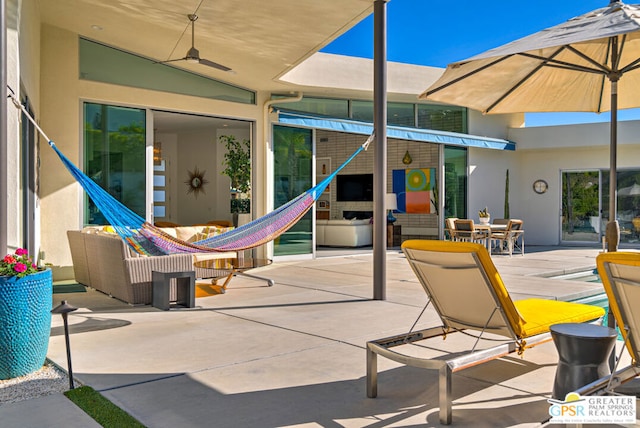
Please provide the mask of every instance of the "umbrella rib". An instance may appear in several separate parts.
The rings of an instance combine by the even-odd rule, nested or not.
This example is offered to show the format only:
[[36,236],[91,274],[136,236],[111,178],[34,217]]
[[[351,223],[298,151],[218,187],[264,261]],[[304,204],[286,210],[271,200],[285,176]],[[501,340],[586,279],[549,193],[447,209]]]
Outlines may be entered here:
[[[570,46],[566,45],[561,47],[563,49],[568,49],[596,66],[598,68],[592,68],[554,59],[554,57],[545,57],[525,52],[519,54],[519,55],[545,61],[547,66],[552,67],[552,66],[565,69],[600,74],[605,74],[610,72],[611,70],[606,67],[604,67]],[[555,57],[559,52],[554,53]]]
[[620,70],[620,73],[623,74],[627,72],[635,70],[639,68],[640,66],[640,58],[637,59]]
[[547,62],[550,61],[563,50],[564,47],[562,47],[554,52],[549,58],[539,57],[532,55],[521,53],[517,55],[520,55],[532,57],[536,59],[540,59],[541,63],[539,64],[532,70],[523,78],[514,85],[507,91],[501,96],[492,103],[483,113],[488,113],[492,110],[507,97],[512,93],[532,76],[536,73],[542,68],[547,65]]
[[[566,47],[568,48],[574,53],[592,64],[599,69],[605,72],[605,73],[609,73],[614,70],[613,69],[613,68],[606,67],[606,64],[601,64],[596,61],[595,60],[576,49],[573,46],[569,45]],[[609,54],[607,54],[608,58]]]
[[471,76],[483,70],[501,62],[513,56],[514,55],[507,55],[509,56],[500,57],[496,60],[486,65],[465,74],[436,88],[435,88],[424,93],[422,96],[427,97],[458,82]]

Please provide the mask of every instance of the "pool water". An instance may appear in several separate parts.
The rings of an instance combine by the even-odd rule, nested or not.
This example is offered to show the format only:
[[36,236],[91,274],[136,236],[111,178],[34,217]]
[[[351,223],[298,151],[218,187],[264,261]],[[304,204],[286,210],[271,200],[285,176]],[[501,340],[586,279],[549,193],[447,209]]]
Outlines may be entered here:
[[[606,293],[602,293],[600,294],[580,299],[574,301],[580,303],[601,307],[605,309],[605,314],[603,318],[602,325],[607,326],[608,324],[608,318],[609,312],[608,299]],[[622,336],[618,327],[615,328],[618,332],[618,340],[623,340]]]
[[[601,325],[608,326],[608,310],[609,312],[608,299],[606,293],[599,294],[576,300],[574,302],[598,306],[604,308],[606,312]],[[597,269],[593,269],[593,271],[581,272],[559,276],[555,279],[576,280],[594,283],[600,283],[602,282],[598,274]],[[616,327],[618,334],[618,340],[623,340],[622,336],[618,327]]]
[[586,271],[563,275],[555,277],[553,279],[573,280],[577,280],[587,282],[596,283],[600,283],[602,282],[598,274],[597,269],[593,269],[592,271]]

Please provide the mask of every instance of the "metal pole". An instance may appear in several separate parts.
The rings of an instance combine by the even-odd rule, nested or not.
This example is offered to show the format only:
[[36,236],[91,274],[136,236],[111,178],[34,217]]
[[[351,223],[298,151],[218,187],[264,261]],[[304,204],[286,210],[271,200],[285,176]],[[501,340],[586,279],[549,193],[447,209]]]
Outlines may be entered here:
[[373,277],[374,283],[373,300],[386,300],[386,252],[387,248],[386,233],[387,225],[385,211],[385,198],[387,183],[387,128],[386,61],[386,0],[374,0],[374,118],[375,140],[374,175],[374,199],[373,250]]
[[610,178],[609,185],[609,218],[606,227],[606,231],[607,251],[617,251],[620,240],[620,234],[619,225],[617,221],[617,118],[618,80],[620,76],[618,69],[618,38],[616,36],[611,38],[611,55],[612,71],[609,76],[611,85],[610,130],[610,170],[609,174]]
[[72,367],[70,346],[68,326],[68,313],[62,313],[62,316],[64,324],[65,341],[68,367],[68,371],[69,385],[70,389],[74,389],[74,384]]
[[0,218],[0,254],[8,254],[8,239],[7,232],[8,216],[7,193],[8,195],[7,171],[8,157],[7,148],[8,144],[7,127],[7,42],[6,19],[6,0],[0,0],[0,99],[0,184]]
[[607,251],[617,251],[620,237],[619,225],[617,221],[617,84],[617,80],[611,80],[611,103],[610,138],[610,151],[609,196],[609,220],[606,227],[606,231]]
[[64,325],[64,330],[67,360],[68,371],[69,385],[70,389],[74,389],[74,384],[72,367],[70,345],[68,325],[68,314],[78,309],[68,304],[66,300],[63,300],[60,304],[51,310],[51,314],[60,314],[62,317]]

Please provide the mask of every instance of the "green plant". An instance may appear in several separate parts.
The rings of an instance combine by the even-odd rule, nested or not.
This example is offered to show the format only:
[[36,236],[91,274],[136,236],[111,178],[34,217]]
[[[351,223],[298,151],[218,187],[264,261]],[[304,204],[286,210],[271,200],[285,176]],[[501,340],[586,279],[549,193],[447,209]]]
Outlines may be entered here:
[[504,214],[504,219],[508,219],[510,218],[509,199],[509,169],[506,170],[505,191]]
[[65,396],[101,425],[106,428],[144,428],[144,425],[118,407],[92,388],[87,385],[64,392]]
[[0,276],[16,276],[20,278],[39,271],[38,267],[33,262],[29,256],[27,250],[22,248],[18,248],[15,253],[6,255],[0,262]]
[[220,173],[229,177],[231,181],[231,189],[241,193],[248,193],[250,190],[251,170],[250,157],[250,142],[247,140],[238,141],[234,135],[222,135],[219,139],[225,146],[227,151],[224,155],[223,164],[226,168]]
[[479,217],[482,218],[489,218],[490,216],[490,212],[489,214],[488,209],[486,206],[483,210],[479,210],[478,213]]

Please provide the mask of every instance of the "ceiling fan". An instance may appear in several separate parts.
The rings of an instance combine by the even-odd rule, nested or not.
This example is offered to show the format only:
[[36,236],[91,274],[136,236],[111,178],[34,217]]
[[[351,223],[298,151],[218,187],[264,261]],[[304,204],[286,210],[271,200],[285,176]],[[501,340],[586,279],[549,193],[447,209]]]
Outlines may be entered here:
[[159,63],[166,63],[180,61],[185,61],[191,63],[197,63],[218,69],[224,71],[231,71],[231,68],[225,66],[206,59],[200,57],[199,50],[195,48],[195,33],[194,29],[195,25],[195,22],[198,18],[198,16],[194,14],[188,14],[187,16],[191,22],[192,31],[192,43],[191,48],[187,51],[186,55],[182,58],[164,61],[159,61]]

